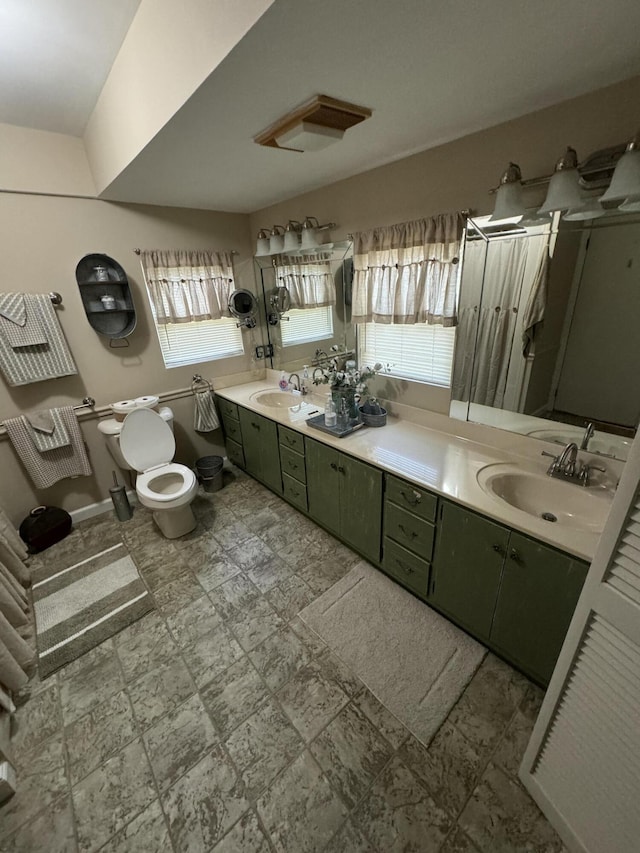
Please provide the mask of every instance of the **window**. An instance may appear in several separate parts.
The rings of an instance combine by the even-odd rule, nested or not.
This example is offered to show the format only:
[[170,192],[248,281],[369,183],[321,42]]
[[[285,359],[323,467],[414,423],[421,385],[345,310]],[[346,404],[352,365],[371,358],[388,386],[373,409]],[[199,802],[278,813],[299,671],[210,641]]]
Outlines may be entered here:
[[216,320],[207,320],[198,322],[155,324],[166,368],[170,368],[228,357],[244,355],[244,349],[241,331],[234,319],[223,318]]
[[455,338],[455,327],[445,327],[438,325],[417,324],[413,325],[399,325],[368,323],[358,325],[358,338],[359,364],[371,366],[378,362],[390,365],[389,375],[445,387],[450,387]]
[[333,316],[332,305],[317,308],[303,309],[292,309],[284,315],[290,319],[281,321],[281,335],[283,347],[311,342],[318,340],[333,338]]

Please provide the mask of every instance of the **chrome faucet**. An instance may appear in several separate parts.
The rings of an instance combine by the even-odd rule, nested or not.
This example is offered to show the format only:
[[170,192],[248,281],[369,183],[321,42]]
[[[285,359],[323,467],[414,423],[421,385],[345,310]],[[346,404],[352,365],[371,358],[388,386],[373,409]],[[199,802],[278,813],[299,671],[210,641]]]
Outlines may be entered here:
[[289,377],[289,384],[292,384],[292,379],[295,378],[296,380],[295,390],[297,390],[303,396],[307,394],[307,389],[303,386],[301,386],[299,375],[296,373],[292,373]]
[[553,460],[547,471],[548,476],[565,480],[576,483],[584,487],[590,486],[590,474],[593,470],[602,472],[606,472],[605,468],[591,465],[584,463],[579,464],[578,455],[578,447],[576,443],[570,442],[563,449],[561,453],[557,456],[550,452],[546,451],[542,451],[542,455],[552,457]]
[[588,445],[595,432],[595,428],[593,422],[588,422],[580,445],[580,450],[588,450]]
[[321,367],[316,367],[313,372],[312,376],[312,380],[315,384],[316,380],[316,375],[319,370],[320,374],[321,379],[324,375]]

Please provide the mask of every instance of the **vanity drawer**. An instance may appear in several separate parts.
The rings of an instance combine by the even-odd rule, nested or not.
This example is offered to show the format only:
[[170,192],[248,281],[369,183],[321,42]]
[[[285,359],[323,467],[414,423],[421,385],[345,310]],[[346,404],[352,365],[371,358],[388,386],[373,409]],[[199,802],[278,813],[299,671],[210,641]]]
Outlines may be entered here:
[[306,486],[302,484],[297,480],[285,473],[282,474],[283,487],[283,492],[284,496],[288,501],[306,512],[308,508]]
[[414,552],[424,559],[430,560],[432,555],[435,528],[431,523],[410,513],[391,503],[385,503],[384,535]]
[[386,537],[383,542],[383,555],[382,566],[384,570],[422,597],[427,597],[430,564]]
[[281,466],[282,473],[289,475],[302,483],[306,483],[305,461],[305,457],[284,446],[281,446],[280,450]]
[[223,419],[230,418],[237,420],[239,420],[238,407],[236,404],[218,396],[217,401],[218,408]]
[[242,444],[242,435],[240,423],[232,418],[223,416],[223,423],[225,435],[227,438],[239,444]]
[[437,497],[429,492],[391,475],[386,474],[386,500],[395,504],[428,521],[434,521],[436,516],[437,502]]
[[226,446],[227,456],[230,462],[242,468],[245,467],[244,451],[242,446],[233,440],[227,439]]
[[304,436],[301,434],[285,427],[279,425],[279,440],[281,445],[300,454],[304,455],[305,451],[304,440]]

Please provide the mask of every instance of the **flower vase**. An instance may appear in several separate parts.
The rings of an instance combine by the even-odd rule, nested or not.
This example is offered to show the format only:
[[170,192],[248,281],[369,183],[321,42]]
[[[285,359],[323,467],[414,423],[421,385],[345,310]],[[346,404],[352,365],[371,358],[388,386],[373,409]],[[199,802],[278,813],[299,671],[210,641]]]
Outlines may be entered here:
[[333,387],[331,390],[332,398],[336,408],[336,412],[339,420],[342,409],[342,405],[343,399],[346,403],[346,409],[347,415],[350,421],[355,421],[359,419],[358,402],[355,388],[351,387]]

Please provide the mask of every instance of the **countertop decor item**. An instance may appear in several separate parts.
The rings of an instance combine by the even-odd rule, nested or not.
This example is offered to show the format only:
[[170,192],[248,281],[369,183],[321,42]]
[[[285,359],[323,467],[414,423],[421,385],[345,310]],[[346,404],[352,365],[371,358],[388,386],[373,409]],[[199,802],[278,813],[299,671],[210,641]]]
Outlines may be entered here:
[[375,397],[370,397],[364,405],[359,407],[360,417],[365,425],[375,427],[381,427],[386,425],[387,415],[387,410],[381,406]]
[[353,422],[346,426],[341,426],[337,424],[334,427],[325,425],[325,416],[322,414],[307,419],[306,423],[310,426],[320,430],[336,437],[341,438],[346,436],[363,427],[365,423],[359,422]]
[[314,370],[313,384],[317,385],[329,384],[337,412],[342,412],[344,399],[348,416],[352,421],[359,420],[358,400],[362,395],[366,394],[369,380],[380,372],[387,369],[381,363],[377,363],[372,367],[367,366],[360,368],[355,367],[353,362],[348,362],[342,367],[338,356],[333,356],[326,366],[321,366]]
[[122,266],[112,258],[104,254],[88,254],[81,259],[76,268],[76,280],[78,284],[84,309],[89,323],[97,333],[113,340],[126,339],[136,328],[136,312],[130,287],[127,276]]

